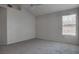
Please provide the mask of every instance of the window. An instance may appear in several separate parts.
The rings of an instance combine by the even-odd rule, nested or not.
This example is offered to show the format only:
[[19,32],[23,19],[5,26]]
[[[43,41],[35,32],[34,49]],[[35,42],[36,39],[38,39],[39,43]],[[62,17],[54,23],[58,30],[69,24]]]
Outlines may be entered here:
[[62,16],[62,34],[65,35],[70,35],[75,36],[76,34],[76,14],[71,14],[73,15],[68,15]]

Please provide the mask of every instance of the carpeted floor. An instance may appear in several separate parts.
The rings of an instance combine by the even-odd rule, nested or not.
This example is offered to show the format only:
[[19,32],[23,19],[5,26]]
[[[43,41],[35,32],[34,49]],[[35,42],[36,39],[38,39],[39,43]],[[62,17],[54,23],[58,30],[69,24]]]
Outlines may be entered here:
[[13,44],[5,46],[0,46],[0,54],[78,54],[79,52],[79,46],[68,44],[67,44],[56,42],[46,40],[34,39],[32,40],[30,40],[26,41]]

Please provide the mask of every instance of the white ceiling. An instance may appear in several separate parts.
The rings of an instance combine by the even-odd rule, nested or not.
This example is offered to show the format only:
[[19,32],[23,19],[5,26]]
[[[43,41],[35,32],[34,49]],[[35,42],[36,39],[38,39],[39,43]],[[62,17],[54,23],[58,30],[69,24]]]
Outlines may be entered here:
[[25,7],[36,16],[41,15],[42,15],[55,12],[62,11],[63,10],[70,9],[78,7],[78,5],[76,4],[45,4],[33,6],[28,5],[30,4],[26,4],[21,6]]
[[[30,12],[36,16],[42,15],[55,12],[62,11],[63,10],[75,8],[79,6],[78,4],[37,4],[39,5],[35,4],[31,5],[33,4],[23,4],[21,5],[20,3],[20,6],[24,7],[30,11]],[[0,3],[0,6],[4,6],[5,5],[1,5]]]

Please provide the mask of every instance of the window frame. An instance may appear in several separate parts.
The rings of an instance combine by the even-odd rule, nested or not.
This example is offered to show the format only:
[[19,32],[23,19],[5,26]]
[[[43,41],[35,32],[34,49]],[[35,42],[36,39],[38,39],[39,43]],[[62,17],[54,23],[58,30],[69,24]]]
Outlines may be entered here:
[[[74,14],[62,15],[62,35],[66,35],[66,36],[76,36],[77,35],[77,30],[76,29],[77,29],[77,14],[75,13]],[[65,17],[65,16],[71,16],[71,15],[75,15],[75,24],[70,24],[75,26],[75,31],[74,34],[71,34],[71,33],[68,34],[68,33],[66,33],[63,31],[63,28],[65,25],[63,25],[63,17]],[[64,33],[63,33],[64,32]]]

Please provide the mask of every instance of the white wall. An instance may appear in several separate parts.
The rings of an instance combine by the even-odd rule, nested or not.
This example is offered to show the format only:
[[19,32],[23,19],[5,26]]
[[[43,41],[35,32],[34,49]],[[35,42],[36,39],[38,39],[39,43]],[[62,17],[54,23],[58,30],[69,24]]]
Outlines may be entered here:
[[[55,13],[47,14],[47,15],[41,15],[41,16],[39,16],[36,18],[36,35],[38,35],[36,37],[41,39],[52,40],[52,41],[66,42],[66,43],[72,43],[72,44],[75,44],[79,42],[79,40],[78,40],[78,33],[77,33],[77,36],[74,37],[73,36],[64,36],[62,35],[62,17],[63,15],[67,15],[67,14],[79,13],[77,12],[78,10],[77,9],[71,9],[71,10],[61,11],[61,12],[55,12]],[[77,29],[78,29],[78,25],[77,25]],[[78,22],[78,19],[77,19],[77,22]],[[79,24],[77,23],[77,24]],[[77,31],[78,31],[78,30]]]
[[35,38],[35,17],[30,13],[24,9],[20,10],[18,10],[11,8],[7,8],[7,42],[8,44],[17,42],[30,39]]
[[[72,14],[75,13],[79,13],[77,9],[73,9],[59,12],[57,12],[45,15],[37,16],[36,18],[30,13],[26,10],[25,9],[19,10],[18,10],[11,8],[7,8],[1,11],[3,16],[0,17],[0,18],[3,17],[1,18],[5,20],[1,20],[0,21],[2,21],[2,25],[1,25],[2,27],[1,32],[2,30],[2,34],[1,34],[3,39],[0,40],[0,43],[4,43],[2,42],[9,44],[21,41],[28,40],[33,38],[37,38],[35,37],[48,40],[57,41],[69,43],[73,43],[74,44],[79,43],[78,36],[78,35],[74,37],[70,36],[64,36],[60,33],[62,33],[62,25],[61,27],[62,23],[62,15]],[[77,20],[77,35],[78,33],[78,18]]]
[[6,23],[7,19],[6,10],[7,12],[6,8],[4,8],[0,7],[0,45],[5,45],[7,42],[7,30],[6,25],[7,27]]

